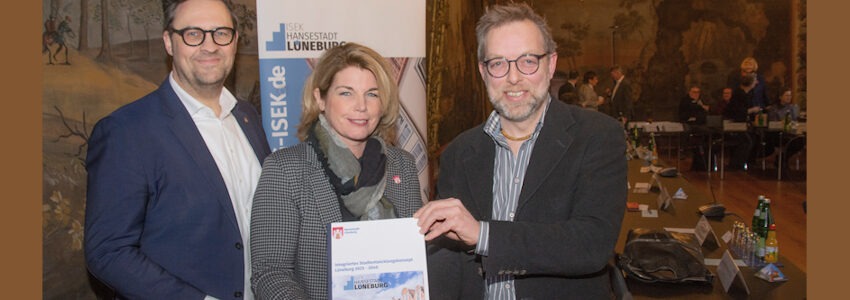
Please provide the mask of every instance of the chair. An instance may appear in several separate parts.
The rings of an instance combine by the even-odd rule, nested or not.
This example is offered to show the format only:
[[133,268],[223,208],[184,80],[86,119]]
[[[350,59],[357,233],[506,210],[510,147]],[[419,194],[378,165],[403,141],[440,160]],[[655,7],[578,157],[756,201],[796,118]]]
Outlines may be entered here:
[[706,127],[713,129],[722,129],[722,125],[723,120],[721,115],[707,115],[706,118]]
[[[778,180],[789,177],[791,168],[789,158],[792,156],[796,156],[795,164],[796,162],[796,170],[801,170],[800,163],[800,158],[805,157],[806,145],[806,140],[807,136],[803,134],[804,135],[791,135],[787,140],[783,139],[783,135],[780,135],[780,142],[778,146],[777,164]],[[787,163],[790,165],[783,165]]]
[[[710,161],[708,162],[709,166],[709,171],[718,171],[719,167],[718,160],[719,160],[717,151],[712,150],[722,144],[723,118],[721,115],[706,115],[706,126],[709,131],[709,157]],[[724,162],[720,162],[721,164]]]
[[612,289],[612,293],[616,300],[631,300],[633,299],[632,295],[628,289],[623,273],[614,261],[609,261],[607,267],[610,278]]
[[[734,151],[741,151],[739,152],[733,152],[730,161],[734,159],[737,153],[739,159],[743,160],[743,169],[748,169],[746,162],[747,157],[754,147],[754,142],[749,131],[750,130],[746,122],[735,122],[731,120],[723,120],[721,128],[717,132],[718,140],[712,140],[712,144],[720,143],[720,159],[717,161],[720,166],[720,180],[724,179],[726,160],[726,148],[733,148]],[[736,167],[742,167],[739,165]]]
[[[710,173],[712,169],[711,164],[711,152],[710,150],[712,142],[712,129],[704,125],[687,125],[685,130],[679,135],[677,161],[681,160],[681,153],[686,152],[692,152],[692,161],[691,170],[695,170],[704,171]],[[679,167],[678,162],[677,163],[677,168]]]

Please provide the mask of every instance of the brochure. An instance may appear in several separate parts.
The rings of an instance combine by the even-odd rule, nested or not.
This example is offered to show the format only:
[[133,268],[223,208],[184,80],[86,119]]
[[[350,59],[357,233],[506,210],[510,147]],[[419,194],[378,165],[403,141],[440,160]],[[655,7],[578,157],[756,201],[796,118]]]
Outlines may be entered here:
[[428,293],[427,268],[424,236],[419,231],[416,220],[412,218],[401,218],[369,221],[339,222],[330,224],[328,229],[329,273],[329,286],[331,299],[429,299]]

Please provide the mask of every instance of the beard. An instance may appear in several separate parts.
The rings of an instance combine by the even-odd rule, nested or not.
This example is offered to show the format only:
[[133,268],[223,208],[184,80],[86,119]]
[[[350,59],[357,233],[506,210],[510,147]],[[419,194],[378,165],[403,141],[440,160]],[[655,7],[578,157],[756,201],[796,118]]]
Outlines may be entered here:
[[222,86],[232,68],[232,63],[229,63],[225,57],[220,57],[223,63],[213,66],[208,66],[194,65],[191,71],[191,77],[188,78],[199,86]]
[[225,69],[215,69],[217,70],[193,71],[190,79],[195,86],[202,87],[218,87],[223,86],[229,72]]
[[536,95],[532,94],[530,98],[523,102],[511,103],[503,99],[501,94],[497,97],[490,97],[490,101],[494,108],[499,114],[501,116],[507,120],[514,122],[522,122],[527,120],[539,110],[548,98],[548,94],[544,93],[541,95]]

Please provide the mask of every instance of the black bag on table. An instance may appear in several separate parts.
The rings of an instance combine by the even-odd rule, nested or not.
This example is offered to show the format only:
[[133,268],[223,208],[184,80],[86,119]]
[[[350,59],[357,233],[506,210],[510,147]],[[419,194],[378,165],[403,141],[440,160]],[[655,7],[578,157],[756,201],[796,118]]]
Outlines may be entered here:
[[651,283],[657,282],[676,283],[697,283],[710,284],[713,279],[713,274],[706,268],[700,245],[694,235],[667,231],[663,229],[654,229],[636,228],[630,230],[623,253],[618,255],[618,265],[627,275],[639,281]]

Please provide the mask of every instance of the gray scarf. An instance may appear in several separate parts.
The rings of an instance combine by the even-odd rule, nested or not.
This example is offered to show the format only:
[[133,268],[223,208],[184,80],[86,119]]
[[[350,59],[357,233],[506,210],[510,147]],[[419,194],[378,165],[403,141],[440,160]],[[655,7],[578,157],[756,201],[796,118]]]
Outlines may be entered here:
[[[328,167],[339,179],[343,186],[347,186],[353,190],[346,194],[338,192],[345,206],[353,215],[361,220],[370,220],[396,218],[396,214],[392,203],[383,196],[386,185],[385,170],[380,170],[382,176],[375,184],[367,186],[358,186],[358,181],[361,177],[361,163],[341,140],[338,134],[329,124],[323,115],[319,115],[319,121],[313,133],[318,143],[319,148],[327,160]],[[384,154],[386,146],[384,141],[378,137],[371,137],[379,143],[380,156]]]

